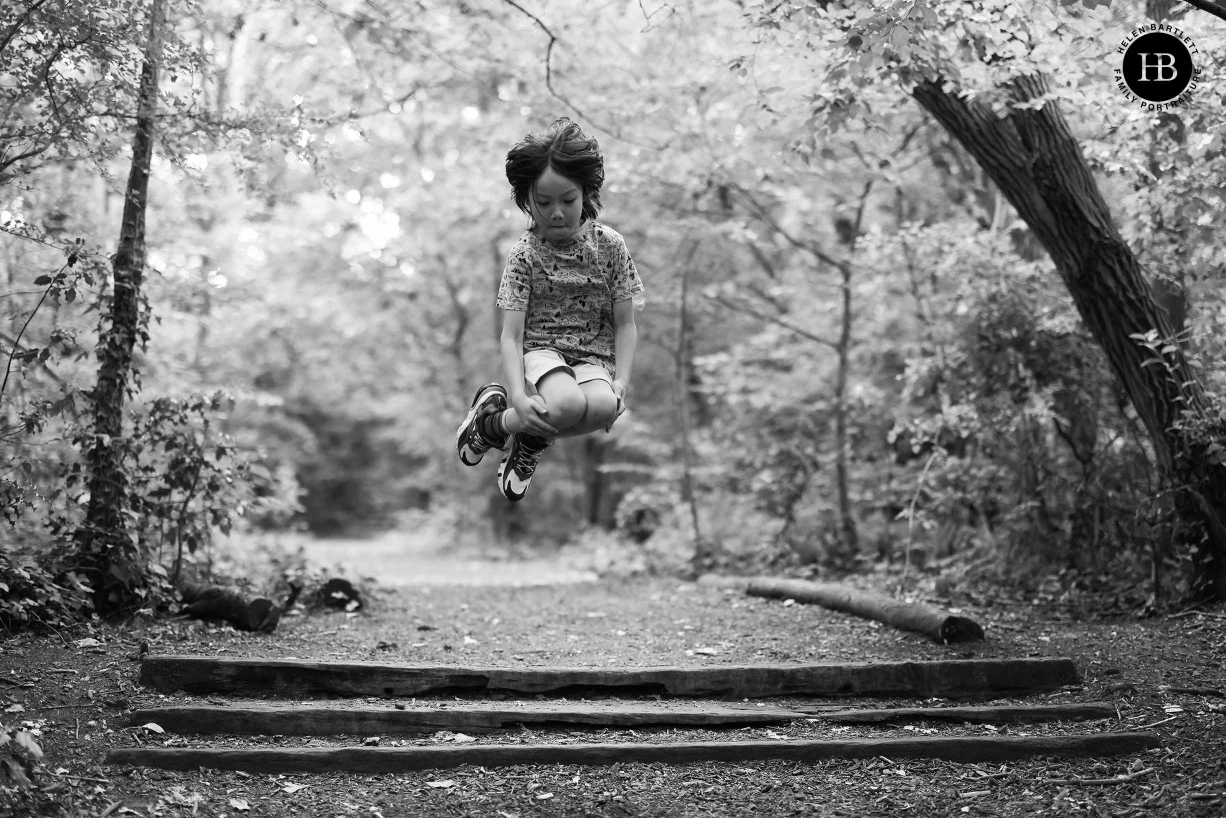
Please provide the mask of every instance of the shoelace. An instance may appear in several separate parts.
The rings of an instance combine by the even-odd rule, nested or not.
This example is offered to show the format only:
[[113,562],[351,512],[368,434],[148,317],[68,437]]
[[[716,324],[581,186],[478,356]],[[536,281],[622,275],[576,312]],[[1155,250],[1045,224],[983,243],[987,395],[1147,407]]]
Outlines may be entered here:
[[525,477],[529,477],[533,475],[535,468],[544,449],[529,450],[526,446],[520,445],[517,449],[513,465],[517,471],[521,472]]
[[493,448],[474,424],[470,431],[468,443],[475,449],[483,447],[486,449]]

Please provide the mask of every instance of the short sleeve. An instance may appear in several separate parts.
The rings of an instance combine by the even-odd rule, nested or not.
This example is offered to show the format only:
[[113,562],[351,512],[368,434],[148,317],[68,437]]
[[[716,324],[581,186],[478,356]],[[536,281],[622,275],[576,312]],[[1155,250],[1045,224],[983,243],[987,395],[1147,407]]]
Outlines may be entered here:
[[526,311],[528,306],[531,292],[532,271],[534,262],[534,257],[527,242],[522,237],[514,246],[510,252],[503,271],[496,304],[499,308],[511,310]]
[[643,293],[645,288],[641,280],[634,262],[621,235],[610,229],[611,249],[611,290],[614,303],[630,299]]

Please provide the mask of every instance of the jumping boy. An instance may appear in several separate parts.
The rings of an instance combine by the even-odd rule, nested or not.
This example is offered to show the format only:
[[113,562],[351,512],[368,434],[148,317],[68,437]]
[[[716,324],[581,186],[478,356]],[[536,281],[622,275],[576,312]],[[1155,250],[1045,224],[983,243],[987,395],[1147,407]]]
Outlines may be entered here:
[[566,117],[542,131],[529,134],[507,153],[506,173],[516,205],[532,219],[529,227],[510,250],[496,301],[502,313],[501,354],[506,387],[494,382],[479,388],[457,433],[457,452],[464,465],[475,466],[491,447],[506,451],[498,470],[499,491],[512,502],[523,498],[543,451],[556,439],[608,430],[623,411],[637,342],[634,308],[641,304],[644,288],[621,234],[597,221],[605,166],[597,143]]

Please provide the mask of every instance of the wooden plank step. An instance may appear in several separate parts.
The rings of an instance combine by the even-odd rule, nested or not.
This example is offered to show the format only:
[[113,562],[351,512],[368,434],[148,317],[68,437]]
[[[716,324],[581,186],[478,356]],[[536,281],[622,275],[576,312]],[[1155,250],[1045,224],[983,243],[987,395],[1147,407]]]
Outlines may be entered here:
[[809,714],[803,707],[796,710],[807,717],[843,724],[888,723],[920,721],[952,721],[976,723],[1013,723],[1114,718],[1118,716],[1116,708],[1109,703],[1094,702],[1071,704],[987,706],[979,707],[909,707],[878,709],[819,710]]
[[106,763],[185,770],[201,767],[257,773],[308,773],[345,771],[373,774],[456,767],[463,765],[494,767],[531,764],[606,765],[623,762],[683,764],[708,761],[739,762],[773,759],[812,761],[840,758],[935,758],[968,763],[1007,761],[1042,756],[1079,757],[1129,754],[1161,746],[1160,737],[1149,732],[1054,736],[919,737],[892,739],[854,739],[835,741],[792,741],[506,745],[475,745],[428,747],[263,748],[259,749],[168,748],[128,748],[111,750]]
[[547,667],[521,668],[392,665],[362,662],[326,662],[292,659],[258,659],[178,656],[147,656],[142,662],[141,683],[164,692],[180,690],[191,693],[272,694],[296,699],[320,695],[404,697],[443,693],[478,693],[502,691],[524,694],[555,694],[586,693],[756,697],[779,696],[891,696],[963,698],[1035,693],[1081,683],[1081,679],[1071,658],[983,659],[837,664],[671,667],[620,669]]
[[742,707],[622,704],[534,703],[525,707],[412,707],[401,710],[387,707],[337,707],[321,704],[285,706],[251,702],[235,706],[164,706],[136,710],[129,716],[132,726],[154,722],[169,732],[183,734],[285,735],[343,735],[366,736],[424,734],[445,730],[473,733],[489,733],[522,724],[527,726],[616,727],[672,726],[702,728],[780,724],[795,720],[819,718],[833,723],[854,724],[941,721],[977,723],[1015,723],[1108,718],[1117,716],[1115,707],[1106,703],[964,707],[861,709]]
[[332,707],[325,705],[281,706],[245,702],[242,706],[166,706],[135,710],[130,716],[133,726],[154,722],[169,732],[207,734],[323,735],[392,735],[430,733],[445,730],[484,734],[519,724],[543,726],[548,725],[635,727],[662,725],[692,727],[718,727],[784,723],[809,716],[794,711],[759,707],[681,706],[549,704],[543,703],[522,707],[412,707],[401,710],[388,707]]

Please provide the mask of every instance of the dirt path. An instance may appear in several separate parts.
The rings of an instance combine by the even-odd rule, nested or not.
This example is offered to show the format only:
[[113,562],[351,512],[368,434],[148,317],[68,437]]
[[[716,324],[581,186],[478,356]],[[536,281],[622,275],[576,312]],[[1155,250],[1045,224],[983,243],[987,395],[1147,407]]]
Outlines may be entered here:
[[[124,628],[103,627],[62,640],[26,637],[2,643],[5,677],[32,687],[0,686],[6,725],[20,719],[36,731],[47,756],[42,793],[22,803],[0,795],[0,814],[74,815],[333,816],[677,816],[1106,815],[1221,816],[1226,808],[1226,715],[1212,693],[1179,693],[1170,688],[1222,690],[1226,619],[1201,615],[1143,621],[1080,622],[1033,605],[995,605],[967,610],[987,626],[988,640],[974,647],[947,647],[818,608],[759,599],[667,578],[535,585],[545,566],[486,564],[461,575],[469,584],[402,585],[410,567],[418,579],[454,580],[468,558],[440,558],[429,571],[407,558],[394,569],[394,543],[378,553],[381,575],[398,579],[359,615],[319,614],[286,617],[274,635],[251,635],[194,622],[140,623]],[[833,726],[816,722],[726,730],[522,729],[470,737],[449,733],[386,740],[380,746],[503,743],[804,739],[985,734],[1038,735],[1077,731],[1122,731],[1148,726],[1163,737],[1162,749],[1118,758],[974,764],[880,758],[859,761],[633,764],[596,767],[557,765],[454,769],[390,775],[280,775],[206,771],[170,772],[103,765],[108,748],[138,746],[358,746],[358,737],[247,737],[173,736],[128,723],[127,713],[137,707],[206,701],[182,695],[162,696],[138,687],[138,652],[143,639],[152,653],[363,660],[408,664],[528,666],[571,665],[623,667],[1071,655],[1085,676],[1085,687],[1029,699],[1036,704],[1104,700],[1117,705],[1119,717],[1090,722],[997,728],[980,725]],[[363,705],[447,705],[455,698],[360,701]],[[852,705],[921,704],[915,701],[843,701]],[[518,575],[533,581],[518,587],[507,580]]]
[[490,586],[563,585],[597,580],[596,574],[588,568],[556,556],[546,558],[512,559],[491,549],[484,552],[473,547],[459,549],[437,546],[438,539],[429,532],[421,533],[402,531],[371,538],[351,538],[319,539],[304,537],[287,540],[291,547],[301,547],[310,562],[324,566],[339,566],[349,575],[375,578],[384,586],[395,587],[456,585]]

